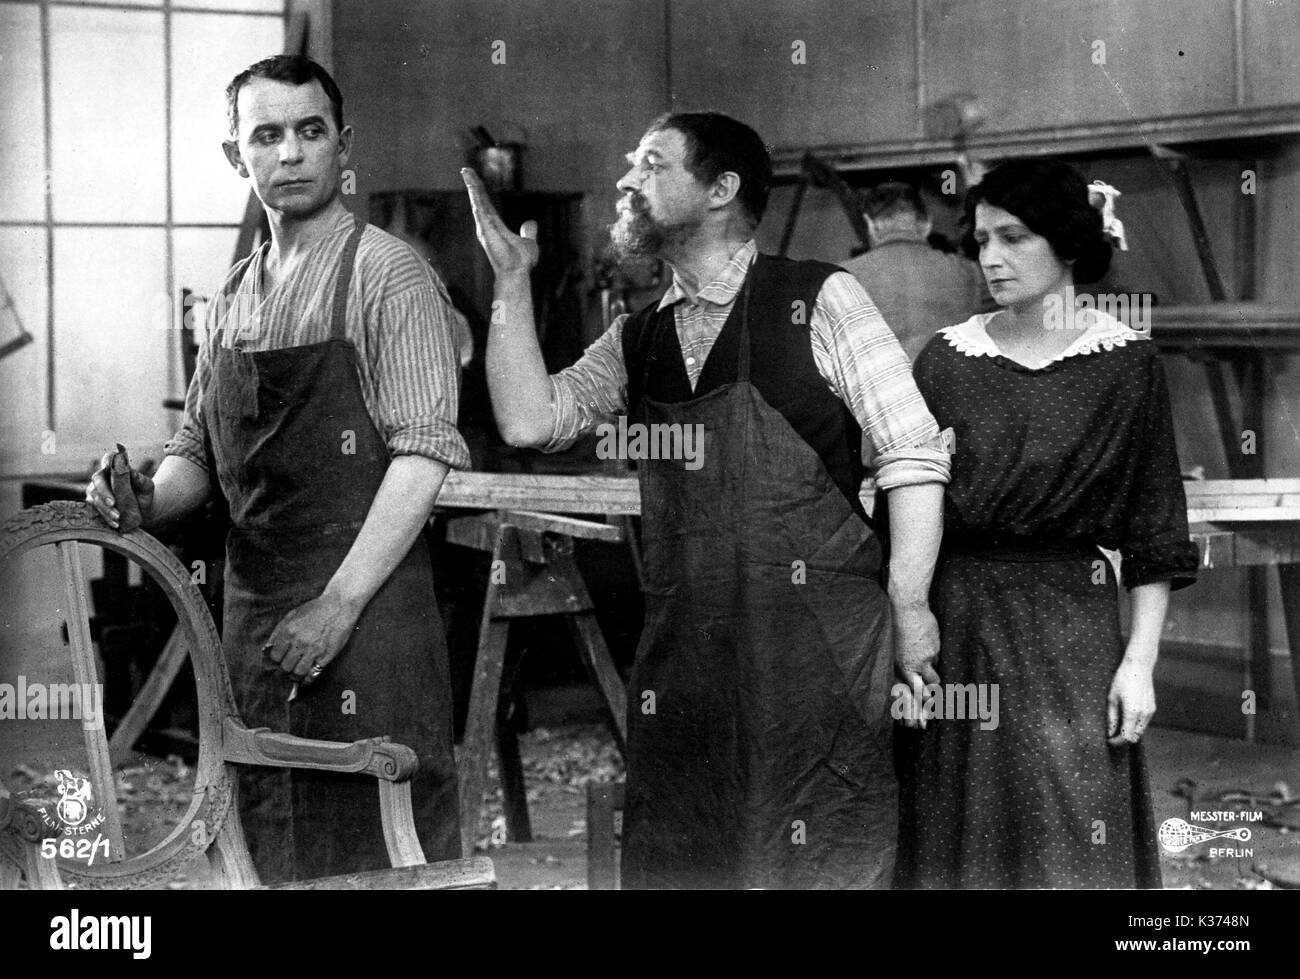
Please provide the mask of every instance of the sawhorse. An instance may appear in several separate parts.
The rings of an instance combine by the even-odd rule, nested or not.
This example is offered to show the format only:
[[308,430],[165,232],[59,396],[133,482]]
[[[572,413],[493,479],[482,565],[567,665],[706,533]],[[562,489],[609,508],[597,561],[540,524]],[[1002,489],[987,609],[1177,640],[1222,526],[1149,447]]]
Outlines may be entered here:
[[515,617],[563,614],[581,658],[609,710],[612,731],[621,751],[626,743],[626,689],[612,661],[594,613],[594,607],[573,556],[574,538],[619,543],[624,537],[619,526],[535,512],[509,510],[448,520],[445,539],[450,543],[490,553],[492,557],[481,622],[469,710],[458,765],[463,853],[472,854],[478,834],[492,741],[497,748],[508,839],[518,842],[530,841],[531,832],[517,740],[507,714],[511,696],[501,696],[510,620]]

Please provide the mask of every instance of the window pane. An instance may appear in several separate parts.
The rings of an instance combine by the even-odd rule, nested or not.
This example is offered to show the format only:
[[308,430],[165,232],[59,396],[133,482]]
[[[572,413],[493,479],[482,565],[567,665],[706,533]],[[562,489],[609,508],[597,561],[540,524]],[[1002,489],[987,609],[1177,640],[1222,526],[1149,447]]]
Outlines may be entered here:
[[220,142],[228,136],[224,90],[234,75],[252,63],[282,51],[284,27],[280,18],[178,13],[172,17],[173,69],[173,216],[177,222],[241,222],[251,185],[236,174],[223,155]]
[[52,101],[55,218],[61,220],[161,221],[165,219],[165,136],[162,13],[55,7],[51,11]]
[[232,10],[283,13],[286,7],[286,0],[174,0],[173,6],[179,8],[200,8],[206,10]]
[[60,228],[55,230],[55,339],[57,412],[60,456],[66,462],[71,453],[77,465],[90,465],[112,441],[121,441],[142,457],[157,451],[171,433],[170,416],[161,403],[170,393],[166,368],[176,335],[168,326],[165,284],[165,231],[161,229],[100,229]]
[[0,186],[5,190],[0,196],[0,218],[16,220],[44,220],[44,135],[39,8],[35,6],[0,5],[0,132],[6,134],[0,149]]
[[[162,7],[162,0],[113,0],[114,3],[125,6]],[[99,2],[99,0],[56,0],[57,3],[64,4],[71,4],[95,2]]]
[[[174,231],[174,280],[178,303],[182,289],[189,288],[197,299],[208,300],[215,296],[231,267],[231,261],[239,233],[237,229],[209,229],[179,228]],[[169,356],[174,360],[172,389],[177,397],[183,396],[186,384],[179,358],[179,339],[171,345]],[[193,321],[198,339],[203,336],[203,306],[196,306]]]
[[46,232],[44,228],[2,227],[0,231],[0,282],[5,287],[0,293],[0,306],[5,306],[6,291],[13,307],[0,309],[0,346],[19,335],[19,323],[34,340],[0,359],[0,473],[44,472],[59,470],[57,454],[42,453],[42,447],[58,449],[57,442],[52,446],[44,439],[45,421],[47,356],[46,333],[47,299]]

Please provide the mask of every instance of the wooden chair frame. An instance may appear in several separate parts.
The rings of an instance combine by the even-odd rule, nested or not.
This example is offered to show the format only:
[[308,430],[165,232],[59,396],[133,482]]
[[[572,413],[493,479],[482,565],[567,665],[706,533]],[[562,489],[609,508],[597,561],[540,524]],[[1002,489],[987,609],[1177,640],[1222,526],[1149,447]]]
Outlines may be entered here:
[[89,503],[56,502],[20,512],[0,527],[0,564],[36,547],[55,546],[64,582],[64,612],[75,675],[78,683],[95,683],[97,672],[89,631],[86,596],[78,543],[96,545],[134,560],[162,586],[175,611],[197,682],[200,745],[193,798],[185,814],[167,837],[142,855],[125,856],[107,737],[102,726],[83,725],[94,797],[103,813],[111,852],[108,860],[87,865],[41,854],[41,840],[57,835],[46,827],[36,808],[0,790],[0,886],[14,886],[21,872],[33,888],[126,888],[162,886],[180,867],[205,854],[222,886],[236,889],[260,886],[238,819],[236,765],[242,764],[369,774],[376,778],[385,839],[393,869],[286,885],[299,888],[366,887],[470,888],[496,886],[492,862],[483,856],[427,865],[415,831],[409,781],[419,766],[414,750],[383,737],[348,743],[313,740],[244,725],[237,712],[218,633],[203,599],[186,570],[167,548],[143,530],[122,534],[106,526]]

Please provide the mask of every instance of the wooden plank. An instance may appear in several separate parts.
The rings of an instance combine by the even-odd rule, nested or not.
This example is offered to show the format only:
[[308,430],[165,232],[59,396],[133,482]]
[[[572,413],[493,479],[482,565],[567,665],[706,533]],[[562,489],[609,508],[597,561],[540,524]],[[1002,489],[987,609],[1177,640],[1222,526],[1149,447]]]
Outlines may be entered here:
[[156,713],[189,655],[184,640],[182,630],[179,625],[174,628],[141,690],[124,718],[120,721],[109,742],[110,759],[114,766],[120,766],[128,761],[134,745]]
[[1197,200],[1193,183],[1184,158],[1156,142],[1149,145],[1152,156],[1163,166],[1173,179],[1173,185],[1185,214],[1211,299],[1217,302],[1225,300],[1227,295]]
[[470,858],[402,868],[364,872],[281,884],[267,889],[282,890],[439,890],[496,889],[495,867],[487,856]]
[[1300,494],[1300,478],[1267,478],[1263,479],[1223,479],[1189,480],[1184,482],[1184,487],[1189,499],[1205,495],[1211,496],[1226,495],[1239,496]]
[[516,527],[549,533],[561,534],[569,537],[615,543],[623,541],[623,532],[619,526],[563,516],[559,516],[532,511],[512,509],[502,512],[501,517],[502,521]]
[[[460,790],[460,823],[463,857],[472,857],[477,840],[483,796],[487,782],[488,754],[492,745],[509,629],[509,621],[493,619],[501,587],[494,574],[489,580],[483,607],[468,714],[458,761],[458,775]],[[493,560],[502,560],[505,530],[499,528],[496,546],[493,551]]]
[[576,476],[466,472],[453,471],[447,475],[436,504],[441,508],[479,509],[498,510],[509,509],[562,514],[638,514],[640,507],[639,481],[634,477]]
[[[1295,703],[1300,711],[1300,564],[1278,565],[1279,582],[1285,627],[1291,658],[1293,684],[1295,689]],[[1300,724],[1293,724],[1293,730],[1300,728]]]
[[624,783],[589,783],[587,787],[587,832],[588,836],[587,877],[589,890],[615,890],[618,885],[618,867],[616,857],[615,812],[624,808]]
[[1229,300],[1224,302],[1201,305],[1154,306],[1151,311],[1152,338],[1161,348],[1175,351],[1198,350],[1209,347],[1217,348],[1283,351],[1300,349],[1300,309],[1264,303]]
[[[84,690],[99,690],[96,661],[89,628],[89,613],[79,547],[75,541],[60,541],[55,544],[64,585],[65,606],[64,613],[75,681]],[[116,863],[125,857],[123,832],[116,796],[114,775],[102,715],[88,720],[84,710],[82,724],[94,801],[104,818],[104,831],[109,843],[109,860]]]
[[527,801],[526,786],[518,741],[513,718],[516,692],[515,679],[519,664],[519,655],[515,654],[513,667],[506,672],[498,703],[495,727],[495,738],[507,838],[511,843],[527,843],[533,840]]
[[627,694],[626,687],[613,662],[594,614],[589,612],[566,615],[573,637],[588,672],[602,694],[608,708],[612,730],[621,752],[625,750],[627,733]]
[[1255,523],[1264,522],[1284,524],[1300,521],[1300,505],[1293,505],[1271,509],[1260,507],[1239,507],[1235,506],[1201,507],[1192,508],[1189,504],[1188,515],[1189,524],[1197,523],[1214,524]]

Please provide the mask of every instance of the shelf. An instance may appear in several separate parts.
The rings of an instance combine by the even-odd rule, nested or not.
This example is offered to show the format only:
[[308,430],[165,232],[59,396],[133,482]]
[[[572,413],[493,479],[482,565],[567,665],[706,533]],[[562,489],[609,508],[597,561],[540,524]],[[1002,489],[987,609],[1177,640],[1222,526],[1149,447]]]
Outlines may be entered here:
[[1254,349],[1264,351],[1300,351],[1300,308],[1274,306],[1262,303],[1226,301],[1220,303],[1192,306],[1155,306],[1152,310],[1152,339],[1164,349],[1184,350],[1206,348]]
[[[1300,135],[1300,104],[1288,104],[1124,121],[1091,123],[1059,127],[1040,127],[1016,131],[975,133],[966,141],[967,152],[975,158],[992,159],[1043,155],[1073,157],[1149,148],[1154,145],[1174,146],[1194,151],[1197,147],[1212,149],[1216,155],[1249,157],[1269,148],[1271,140]],[[779,183],[800,176],[800,160],[809,151],[842,174],[860,171],[948,166],[956,163],[952,138],[889,141],[777,149],[773,154],[774,175]]]

